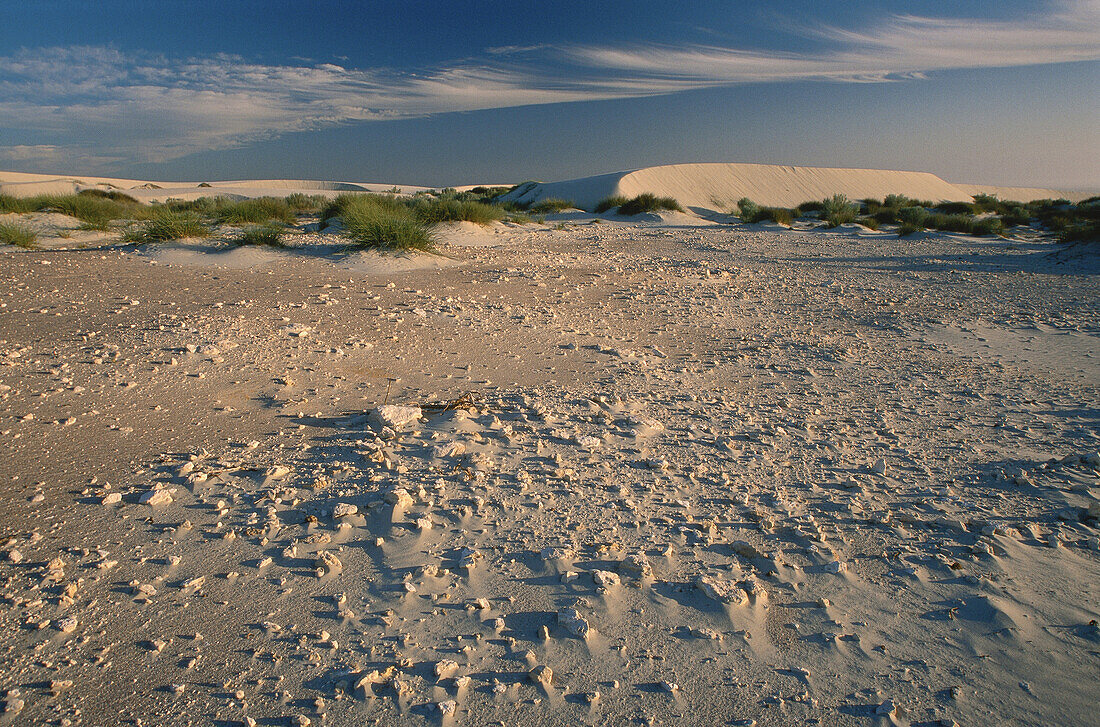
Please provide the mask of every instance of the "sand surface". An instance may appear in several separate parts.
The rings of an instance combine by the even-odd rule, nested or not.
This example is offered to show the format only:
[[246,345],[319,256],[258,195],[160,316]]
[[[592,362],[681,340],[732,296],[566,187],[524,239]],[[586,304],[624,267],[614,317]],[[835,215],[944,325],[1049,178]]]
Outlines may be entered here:
[[[1089,724],[1100,696],[1100,508],[1100,268],[1095,257],[1053,257],[1050,243],[926,234],[903,240],[849,226],[830,231],[705,224],[682,214],[625,223],[571,213],[539,225],[451,226],[436,262],[349,261],[322,235],[292,251],[260,251],[199,242],[156,248],[80,247],[63,237],[39,250],[0,249],[0,686],[3,724],[986,725]],[[43,230],[68,230],[58,216],[37,219]]]

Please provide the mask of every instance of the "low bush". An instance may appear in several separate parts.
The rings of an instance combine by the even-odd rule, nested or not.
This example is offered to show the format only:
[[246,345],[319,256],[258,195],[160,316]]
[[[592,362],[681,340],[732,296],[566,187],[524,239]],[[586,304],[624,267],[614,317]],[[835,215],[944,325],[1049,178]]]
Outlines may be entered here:
[[663,210],[674,211],[683,211],[683,209],[673,197],[658,197],[650,193],[643,193],[622,203],[619,207],[618,214],[626,216],[631,216],[648,212],[655,212]]
[[896,211],[896,220],[901,223],[903,227],[912,227],[915,231],[924,228],[929,216],[928,210],[921,206],[907,206]]
[[743,222],[754,223],[768,221],[787,226],[792,226],[796,214],[796,210],[778,207],[763,207],[744,197],[738,203],[738,216]]
[[833,228],[845,223],[854,221],[858,213],[858,208],[844,195],[838,194],[824,200],[820,212],[821,219],[825,220],[827,228]]
[[606,197],[598,202],[594,209],[594,213],[603,213],[615,208],[617,208],[628,202],[628,198],[621,195],[614,195],[612,196]]
[[531,211],[538,214],[544,214],[558,212],[575,208],[575,205],[573,201],[556,198],[547,198],[542,200],[530,207]]
[[871,230],[879,230],[880,224],[875,216],[864,216],[856,218],[855,222]]
[[967,202],[942,201],[933,208],[936,212],[950,216],[963,215],[971,215],[978,211],[975,205]]
[[796,209],[800,217],[810,213],[816,213],[821,211],[823,207],[823,203],[820,201],[807,201],[798,205]]
[[761,207],[750,199],[746,198],[742,198],[737,202],[738,216],[741,221],[747,223],[755,223],[759,219],[761,212]]
[[34,248],[37,238],[36,232],[22,225],[0,222],[0,244],[12,245],[27,249]]

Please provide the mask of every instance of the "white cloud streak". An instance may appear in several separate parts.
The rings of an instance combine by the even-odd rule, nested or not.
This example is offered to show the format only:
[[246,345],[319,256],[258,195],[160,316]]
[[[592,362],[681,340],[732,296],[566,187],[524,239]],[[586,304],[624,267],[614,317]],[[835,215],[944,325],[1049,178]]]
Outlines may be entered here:
[[488,49],[486,62],[458,64],[422,73],[401,73],[383,69],[356,69],[335,65],[262,65],[225,55],[179,61],[151,54],[127,55],[102,46],[24,50],[0,59],[0,130],[22,143],[0,148],[0,159],[52,164],[67,157],[104,167],[139,162],[162,162],[196,152],[229,148],[261,139],[345,123],[421,117],[441,113],[544,104],[661,95],[687,90],[746,83],[812,80],[883,82],[951,69],[1050,64],[1100,60],[1100,0],[1082,0],[1042,16],[1016,21],[965,20],[899,16],[864,32],[822,26],[811,32],[831,49],[813,53],[758,51],[717,47],[513,47]]

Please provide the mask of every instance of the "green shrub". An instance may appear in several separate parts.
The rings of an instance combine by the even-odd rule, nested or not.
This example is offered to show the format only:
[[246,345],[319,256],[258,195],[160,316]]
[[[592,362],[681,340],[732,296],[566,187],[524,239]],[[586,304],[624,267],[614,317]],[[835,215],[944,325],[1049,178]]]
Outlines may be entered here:
[[534,222],[534,220],[529,214],[521,212],[516,212],[512,213],[508,213],[505,219],[506,221],[518,224],[530,224]]
[[289,224],[294,222],[296,218],[294,210],[285,199],[280,199],[272,197],[262,197],[243,200],[229,204],[215,213],[220,222],[231,224],[254,223],[261,223],[275,220]]
[[880,223],[875,216],[863,216],[857,218],[855,222],[869,229],[877,231],[880,227]]
[[1079,224],[1068,225],[1059,232],[1058,237],[1059,242],[1066,243],[1080,242],[1095,243],[1100,242],[1100,221],[1090,220]]
[[415,216],[411,209],[390,197],[374,195],[361,195],[347,198],[341,205],[340,217],[353,243],[351,247],[395,250],[416,249],[428,251],[434,250],[434,238],[427,224]]
[[898,222],[898,209],[884,206],[872,214],[871,218],[875,220],[877,224],[893,224]]
[[890,194],[885,197],[883,203],[883,207],[898,209],[906,207],[933,207],[932,201],[924,201],[918,200],[899,194]]
[[973,228],[973,219],[970,215],[964,214],[952,214],[934,213],[928,216],[926,224],[929,228],[947,232],[970,233]]
[[824,204],[820,201],[807,201],[798,205],[797,210],[800,217],[809,213],[813,213],[820,212],[823,208]]
[[29,249],[34,248],[37,238],[37,233],[23,225],[0,222],[0,244],[12,245]]
[[857,207],[851,203],[845,195],[838,194],[823,200],[820,215],[828,228],[833,228],[845,223],[854,221],[858,213]]
[[765,207],[762,211],[763,219],[765,219],[784,226],[792,226],[794,219],[794,211],[786,208],[772,207]]
[[1031,216],[1027,209],[1022,204],[1016,203],[1010,203],[1001,211],[1001,220],[1005,227],[1025,226],[1030,224],[1031,220]]
[[929,216],[928,210],[921,206],[910,206],[901,208],[896,212],[896,219],[905,227],[912,227],[916,231],[924,228]]
[[157,210],[147,221],[128,231],[124,236],[124,241],[138,243],[148,243],[190,238],[202,238],[207,237],[211,234],[208,226],[194,212],[182,212],[163,208]]
[[742,198],[737,202],[738,212],[738,216],[741,221],[747,223],[755,223],[760,219],[761,207],[750,199],[746,198]]
[[969,215],[973,214],[977,211],[972,203],[964,202],[946,201],[942,201],[934,207],[934,211],[947,215]]
[[282,236],[285,232],[285,228],[279,226],[274,224],[267,224],[249,227],[245,229],[241,237],[236,241],[238,245],[261,246],[280,248],[286,247],[282,240]]
[[923,227],[908,223],[903,223],[899,226],[898,233],[898,237],[904,237],[922,230]]
[[619,195],[614,195],[612,196],[606,197],[598,202],[594,209],[594,213],[603,213],[614,208],[618,208],[629,201],[625,196]]
[[993,216],[976,219],[972,219],[969,234],[977,236],[1002,236],[1005,232],[1005,226],[1001,219]]
[[683,209],[675,199],[670,197],[658,197],[650,193],[643,193],[621,204],[618,210],[618,215],[631,216],[648,212],[654,212],[663,210],[676,211],[683,211]]

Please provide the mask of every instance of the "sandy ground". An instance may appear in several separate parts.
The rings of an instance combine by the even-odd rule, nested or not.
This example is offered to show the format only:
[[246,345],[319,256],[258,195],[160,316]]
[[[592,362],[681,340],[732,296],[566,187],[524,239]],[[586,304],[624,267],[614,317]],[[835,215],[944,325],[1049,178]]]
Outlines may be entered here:
[[1100,661],[1100,508],[1100,266],[1094,258],[1053,258],[1047,243],[929,235],[903,240],[846,226],[830,232],[702,223],[683,216],[624,223],[566,214],[542,226],[451,229],[445,259],[349,260],[330,251],[255,252],[200,244],[132,250],[61,238],[40,251],[0,249],[0,635],[1,724],[458,724],[1017,725],[1084,724],[1095,719]]

